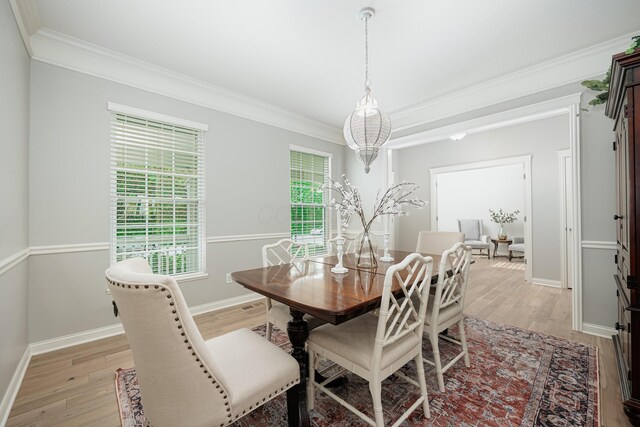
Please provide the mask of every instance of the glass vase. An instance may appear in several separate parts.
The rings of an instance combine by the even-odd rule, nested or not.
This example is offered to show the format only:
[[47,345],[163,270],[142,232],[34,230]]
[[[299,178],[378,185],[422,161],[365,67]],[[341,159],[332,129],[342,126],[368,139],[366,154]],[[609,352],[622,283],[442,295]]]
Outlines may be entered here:
[[504,229],[503,224],[500,224],[500,227],[498,236],[499,240],[505,240],[507,239],[507,235],[504,231]]
[[360,233],[357,239],[356,254],[357,267],[362,268],[377,268],[377,242],[375,238],[371,236],[368,229],[366,229],[361,233]]

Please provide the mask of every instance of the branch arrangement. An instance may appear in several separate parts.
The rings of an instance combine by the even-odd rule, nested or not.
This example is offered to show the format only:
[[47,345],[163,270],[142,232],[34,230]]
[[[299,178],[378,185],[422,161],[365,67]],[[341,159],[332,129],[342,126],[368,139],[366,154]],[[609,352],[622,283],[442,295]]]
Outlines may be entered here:
[[331,199],[331,207],[338,209],[341,214],[341,221],[343,225],[347,225],[353,213],[358,216],[365,230],[368,230],[373,222],[378,216],[387,215],[396,215],[401,216],[409,214],[407,208],[411,207],[422,209],[426,204],[426,202],[410,197],[414,194],[418,187],[416,183],[403,182],[394,185],[389,188],[381,195],[380,189],[376,196],[376,200],[374,206],[373,216],[367,221],[362,204],[361,196],[358,188],[350,183],[350,181],[343,175],[344,184],[330,179],[330,183],[324,187],[335,192],[340,196],[341,200]]
[[507,223],[514,223],[517,219],[517,214],[519,214],[519,209],[512,212],[507,212],[500,208],[498,212],[489,209],[491,221],[497,223],[501,225]]

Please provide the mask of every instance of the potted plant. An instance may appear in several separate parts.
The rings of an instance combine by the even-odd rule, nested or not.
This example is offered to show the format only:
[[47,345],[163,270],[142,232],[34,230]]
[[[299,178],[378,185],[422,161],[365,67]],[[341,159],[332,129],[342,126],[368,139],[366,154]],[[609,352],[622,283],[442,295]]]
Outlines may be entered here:
[[519,213],[519,209],[512,212],[506,212],[501,208],[497,211],[489,209],[491,221],[500,225],[498,236],[498,240],[506,240],[508,236],[504,231],[504,224],[508,224],[513,223],[517,220],[517,216]]

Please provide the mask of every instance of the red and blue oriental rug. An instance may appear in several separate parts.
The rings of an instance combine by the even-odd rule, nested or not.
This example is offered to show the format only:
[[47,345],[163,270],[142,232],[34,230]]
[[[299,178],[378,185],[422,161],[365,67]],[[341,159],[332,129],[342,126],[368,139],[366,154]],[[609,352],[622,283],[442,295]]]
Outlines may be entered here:
[[[439,393],[433,367],[425,363],[425,367],[431,413],[431,419],[424,419],[420,407],[401,426],[599,426],[599,396],[597,347],[475,318],[469,317],[465,320],[472,367],[466,368],[461,360],[445,374],[446,393]],[[116,389],[123,427],[143,427],[146,423],[134,368],[117,370]],[[386,419],[390,424],[418,398],[415,387],[393,374],[383,382],[383,404]],[[363,421],[322,393],[316,393],[316,409],[310,413],[313,426],[355,426],[364,425]],[[286,395],[281,395],[240,420],[235,425],[244,427],[255,426],[286,426]],[[367,382],[354,375],[348,375],[348,383],[333,390],[362,411],[373,417],[372,405]],[[443,364],[455,354],[456,346],[441,339]],[[288,351],[289,345],[286,333],[276,330],[272,341]],[[432,349],[425,335],[423,353],[429,358]],[[415,368],[411,362],[402,369],[413,378]],[[264,327],[253,329],[264,336]],[[456,336],[458,330],[452,327],[449,334]]]

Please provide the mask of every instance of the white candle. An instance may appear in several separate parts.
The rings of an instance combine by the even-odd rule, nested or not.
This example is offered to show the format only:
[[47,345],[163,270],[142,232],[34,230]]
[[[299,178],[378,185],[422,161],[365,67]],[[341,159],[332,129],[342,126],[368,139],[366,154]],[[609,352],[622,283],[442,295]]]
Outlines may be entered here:
[[341,211],[339,207],[337,210],[337,237],[340,238],[342,237],[341,224]]

